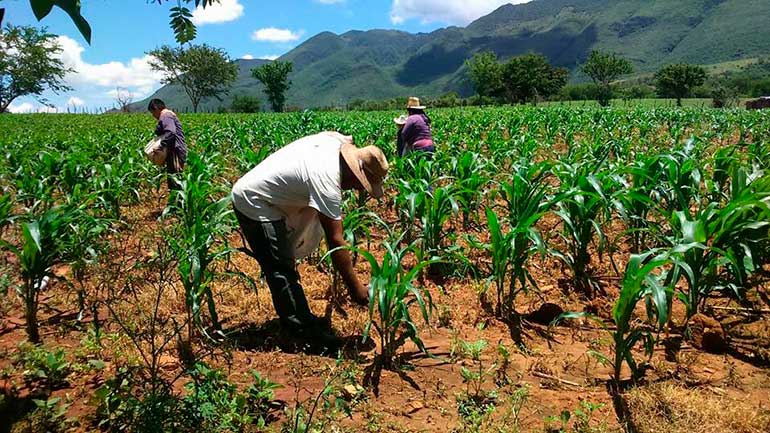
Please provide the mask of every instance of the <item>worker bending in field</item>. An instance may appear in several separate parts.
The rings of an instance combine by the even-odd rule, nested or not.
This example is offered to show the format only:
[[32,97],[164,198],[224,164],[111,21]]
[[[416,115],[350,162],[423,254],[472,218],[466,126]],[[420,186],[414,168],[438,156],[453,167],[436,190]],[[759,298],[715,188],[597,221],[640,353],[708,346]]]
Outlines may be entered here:
[[156,136],[160,137],[161,146],[166,150],[166,157],[165,164],[167,175],[167,183],[169,190],[176,190],[180,189],[180,185],[173,177],[173,175],[182,171],[186,163],[187,151],[186,143],[184,133],[180,122],[177,115],[172,111],[168,109],[163,101],[159,99],[152,99],[149,104],[148,109],[158,122],[155,131]]
[[424,111],[425,107],[420,102],[419,98],[415,97],[409,97],[407,104],[407,116],[403,115],[393,119],[398,128],[397,137],[397,155],[401,157],[413,152],[420,152],[420,155],[431,157],[435,150],[431,129],[431,120]]
[[[377,199],[383,196],[383,180],[388,170],[388,163],[382,151],[374,145],[358,149],[349,137],[336,132],[324,132],[302,138],[285,146],[271,155],[236,182],[231,193],[236,216],[253,255],[259,263],[270,289],[274,306],[283,326],[291,332],[329,347],[337,347],[340,341],[310,310],[296,267],[296,260],[309,254],[317,248],[324,233],[330,250],[346,245],[343,237],[342,204],[342,189],[365,191]],[[368,289],[356,276],[348,250],[341,249],[331,253],[332,261],[347,287],[353,301],[361,305],[368,305]]]

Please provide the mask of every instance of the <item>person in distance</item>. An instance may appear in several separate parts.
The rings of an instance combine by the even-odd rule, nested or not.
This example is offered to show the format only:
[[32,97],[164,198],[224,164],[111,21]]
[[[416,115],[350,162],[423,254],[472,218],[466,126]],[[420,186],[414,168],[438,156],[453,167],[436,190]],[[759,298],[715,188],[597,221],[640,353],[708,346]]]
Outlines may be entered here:
[[274,306],[283,327],[298,336],[320,344],[329,350],[339,346],[341,342],[323,322],[311,312],[296,268],[296,260],[306,256],[319,247],[321,238],[325,236],[334,266],[341,276],[353,301],[360,305],[369,305],[369,291],[356,275],[348,250],[336,248],[347,246],[343,236],[342,190],[365,191],[375,199],[383,196],[383,181],[388,171],[388,162],[383,152],[375,146],[356,148],[351,137],[335,132],[323,132],[296,140],[273,153],[237,181],[232,188],[232,197],[235,214],[253,257],[258,261],[270,289]]
[[152,99],[148,106],[148,110],[158,122],[155,131],[156,136],[160,137],[161,146],[165,148],[167,154],[165,162],[165,166],[167,174],[167,184],[169,190],[177,190],[181,187],[177,181],[173,178],[173,175],[181,172],[184,168],[186,162],[187,152],[185,137],[181,124],[176,113],[166,108],[164,101],[157,99]]
[[421,152],[430,158],[435,150],[431,129],[431,120],[425,112],[425,106],[421,105],[419,98],[415,97],[409,97],[407,104],[407,116],[403,115],[394,119],[398,128],[397,139],[397,153],[400,158],[412,152]]

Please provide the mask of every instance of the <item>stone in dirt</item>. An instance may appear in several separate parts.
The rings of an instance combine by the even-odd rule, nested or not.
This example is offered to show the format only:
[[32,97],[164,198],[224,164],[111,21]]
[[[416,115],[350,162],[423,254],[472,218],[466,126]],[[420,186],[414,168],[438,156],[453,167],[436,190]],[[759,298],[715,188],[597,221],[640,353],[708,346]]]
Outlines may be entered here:
[[343,397],[347,400],[351,400],[364,393],[365,392],[364,388],[359,385],[348,384],[343,387],[342,390]]
[[536,310],[531,313],[527,316],[527,320],[531,322],[543,325],[549,325],[559,316],[565,312],[559,305],[552,303],[544,303]]
[[424,408],[424,404],[422,402],[418,401],[412,401],[407,407],[407,413],[410,414],[414,413]]
[[725,333],[720,323],[716,320],[702,314],[696,314],[690,320],[689,327],[693,346],[704,351],[717,354],[724,353],[727,349],[727,345]]

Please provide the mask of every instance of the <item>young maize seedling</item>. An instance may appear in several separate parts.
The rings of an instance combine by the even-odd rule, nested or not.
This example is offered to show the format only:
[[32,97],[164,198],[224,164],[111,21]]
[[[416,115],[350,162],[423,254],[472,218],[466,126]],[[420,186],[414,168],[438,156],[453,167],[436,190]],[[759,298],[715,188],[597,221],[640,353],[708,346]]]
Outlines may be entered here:
[[413,252],[415,246],[411,245],[399,249],[400,239],[384,242],[385,253],[380,263],[369,251],[353,248],[371,265],[369,320],[364,331],[364,339],[368,338],[373,328],[380,340],[378,361],[382,367],[391,369],[399,366],[396,357],[398,349],[409,339],[421,350],[427,351],[419,335],[416,324],[410,312],[410,307],[416,306],[425,322],[429,322],[433,308],[432,298],[427,290],[414,284],[415,279],[424,268],[437,260],[420,260],[410,269],[405,269],[403,263],[407,255]]
[[191,154],[180,190],[174,192],[170,209],[178,214],[180,221],[178,229],[170,233],[170,243],[178,259],[177,267],[185,292],[185,302],[188,318],[188,336],[191,341],[196,327],[205,333],[201,312],[206,304],[212,325],[218,332],[220,327],[211,285],[214,275],[209,265],[230,253],[230,249],[224,243],[227,234],[233,229],[234,224],[230,202],[230,198],[226,196],[218,200],[213,198],[218,191],[210,179],[214,169],[209,161],[205,161],[195,154]]

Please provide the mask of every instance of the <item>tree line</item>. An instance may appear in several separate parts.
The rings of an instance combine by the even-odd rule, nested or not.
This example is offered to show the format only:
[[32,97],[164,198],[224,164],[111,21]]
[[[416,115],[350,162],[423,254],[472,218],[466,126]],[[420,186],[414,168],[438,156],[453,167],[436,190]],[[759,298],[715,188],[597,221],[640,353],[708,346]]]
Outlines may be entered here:
[[[466,64],[470,78],[476,91],[480,96],[490,98],[497,101],[517,104],[549,99],[558,94],[566,87],[569,77],[569,72],[566,68],[553,67],[544,55],[533,53],[513,57],[503,62],[493,52],[487,51],[475,55]],[[628,60],[616,54],[594,50],[579,70],[585,74],[592,80],[591,91],[593,97],[603,106],[607,106],[616,95],[615,82],[622,77],[633,73],[633,66]],[[706,70],[701,66],[681,63],[666,65],[654,74],[653,80],[658,96],[675,98],[679,107],[682,99],[691,95],[694,88],[703,85],[707,77]]]

